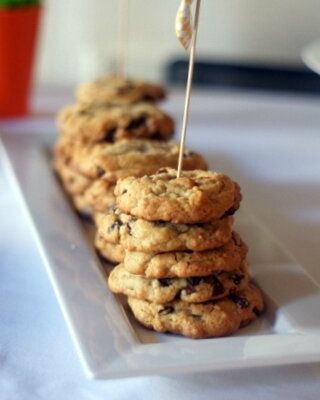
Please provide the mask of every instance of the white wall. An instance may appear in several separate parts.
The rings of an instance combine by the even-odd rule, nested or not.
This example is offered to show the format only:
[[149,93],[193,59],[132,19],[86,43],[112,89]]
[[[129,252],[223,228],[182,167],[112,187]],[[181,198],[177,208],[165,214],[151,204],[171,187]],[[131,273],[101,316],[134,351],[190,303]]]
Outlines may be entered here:
[[[223,58],[265,61],[299,63],[301,50],[303,46],[320,36],[320,0],[202,0],[202,6],[198,46],[198,55]],[[39,84],[49,84],[72,85],[79,81],[93,77],[111,69],[114,64],[116,51],[119,0],[46,0],[41,37],[39,48],[37,75]],[[180,0],[129,0],[130,12],[129,73],[155,80],[161,79],[162,67],[170,57],[184,54],[175,37],[174,30],[174,18]]]

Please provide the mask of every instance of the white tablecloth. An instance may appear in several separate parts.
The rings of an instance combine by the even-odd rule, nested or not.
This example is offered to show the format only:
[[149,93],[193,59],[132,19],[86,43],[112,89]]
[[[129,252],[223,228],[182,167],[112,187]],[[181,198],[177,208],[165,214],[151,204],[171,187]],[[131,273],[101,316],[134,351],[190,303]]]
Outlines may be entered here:
[[[105,381],[90,381],[85,378],[42,262],[38,253],[25,217],[0,168],[0,396],[0,400],[27,400],[44,399],[48,400],[143,399],[224,399],[228,400],[239,399],[318,399],[320,395],[320,364],[316,364],[213,373],[203,373],[190,376],[152,377]],[[188,146],[200,150],[210,159],[211,167],[226,172],[240,182],[244,196],[246,207],[256,214],[319,283],[320,275],[320,99],[314,98],[234,92],[198,92],[193,95],[188,140]],[[55,131],[51,113],[68,101],[70,97],[49,92],[37,96],[35,108],[38,112],[30,119],[1,122],[1,131],[40,132]],[[183,99],[179,93],[163,106],[180,119]]]

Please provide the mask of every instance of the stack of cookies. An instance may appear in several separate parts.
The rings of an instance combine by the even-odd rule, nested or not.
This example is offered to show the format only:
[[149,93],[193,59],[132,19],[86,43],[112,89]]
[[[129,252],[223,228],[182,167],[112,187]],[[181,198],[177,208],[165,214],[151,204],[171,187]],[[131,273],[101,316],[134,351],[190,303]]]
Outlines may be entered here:
[[[162,166],[175,166],[179,152],[177,144],[168,141],[174,133],[174,122],[172,118],[157,107],[154,102],[165,98],[165,92],[161,87],[140,81],[110,76],[94,82],[82,84],[77,91],[77,103],[63,109],[59,114],[57,119],[60,136],[54,150],[54,165],[66,191],[71,197],[76,208],[81,214],[90,215],[95,211],[101,211],[111,206],[114,201],[113,191],[117,178],[127,176],[140,176],[144,174],[153,173]],[[203,158],[186,150],[184,168],[188,169],[199,168],[207,168]]]
[[109,285],[112,291],[128,296],[128,303],[134,315],[142,324],[159,332],[170,332],[198,338],[228,335],[254,320],[263,308],[263,301],[259,290],[250,283],[248,277],[247,248],[237,233],[233,231],[233,213],[238,209],[241,198],[239,186],[226,176],[222,174],[197,170],[184,172],[180,178],[176,178],[177,170],[165,168],[150,176],[124,178],[119,180],[115,188],[116,206],[110,212],[96,215],[96,222],[99,235],[109,242],[119,247],[123,261],[110,272]]
[[[77,103],[67,107],[60,111],[57,120],[60,136],[54,150],[54,165],[66,191],[71,197],[76,208],[81,214],[90,214],[90,205],[85,194],[95,179],[93,175],[103,176],[103,170],[99,170],[99,166],[91,161],[98,153],[102,153],[107,148],[109,152],[119,153],[118,146],[113,146],[117,141],[135,138],[147,139],[168,140],[174,133],[174,121],[152,103],[165,98],[165,92],[161,87],[137,81],[110,76],[96,81],[82,84],[76,92]],[[96,174],[83,172],[83,164],[96,169]],[[109,200],[112,200],[112,188],[109,192]]]
[[[81,214],[94,218],[97,212],[104,213],[115,204],[114,189],[117,179],[129,176],[141,176],[154,173],[161,167],[176,167],[180,146],[169,140],[174,132],[174,120],[153,103],[165,97],[165,92],[161,87],[140,81],[123,79],[118,77],[107,77],[94,82],[82,84],[76,94],[77,102],[73,105],[64,108],[58,115],[57,121],[60,135],[54,150],[54,166],[66,191],[70,196],[75,207]],[[96,247],[102,256],[113,262],[120,262],[124,259],[121,247],[113,244],[98,234],[95,239]],[[187,170],[208,168],[201,156],[186,149],[184,153],[183,168]]]
[[202,156],[185,149],[183,157],[183,175],[176,179],[177,172],[172,168],[177,165],[179,146],[170,140],[174,132],[174,120],[154,104],[165,97],[165,92],[161,87],[140,81],[107,76],[99,81],[82,84],[76,94],[76,103],[63,109],[58,116],[59,138],[54,149],[54,167],[79,213],[92,217],[96,225],[95,245],[101,255],[117,265],[110,274],[109,285],[112,291],[128,296],[128,303],[136,318],[144,325],[160,332],[166,331],[196,338],[227,335],[254,320],[264,307],[260,292],[248,280],[247,248],[237,233],[233,231],[234,213],[239,207],[241,196],[239,186],[226,176],[213,172],[206,172],[207,166]]

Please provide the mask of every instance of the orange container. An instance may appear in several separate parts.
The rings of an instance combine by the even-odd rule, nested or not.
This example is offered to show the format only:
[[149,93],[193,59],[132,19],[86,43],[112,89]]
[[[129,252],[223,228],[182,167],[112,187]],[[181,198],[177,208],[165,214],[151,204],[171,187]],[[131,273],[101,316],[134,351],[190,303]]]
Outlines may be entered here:
[[31,87],[33,64],[36,40],[39,22],[40,6],[27,7],[10,9],[0,9],[0,117],[21,116],[28,114],[28,101]]

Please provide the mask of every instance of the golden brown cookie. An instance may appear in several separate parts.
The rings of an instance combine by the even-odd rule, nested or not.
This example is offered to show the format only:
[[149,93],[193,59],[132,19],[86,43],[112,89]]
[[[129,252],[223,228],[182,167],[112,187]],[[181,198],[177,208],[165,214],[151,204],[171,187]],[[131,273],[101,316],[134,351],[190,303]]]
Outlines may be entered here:
[[254,286],[250,284],[248,287],[238,292],[230,294],[226,297],[219,300],[202,303],[189,303],[181,301],[175,301],[165,304],[159,304],[133,298],[129,296],[128,303],[136,319],[145,326],[159,332],[170,332],[186,336],[197,339],[202,338],[225,336],[229,335],[235,332],[240,328],[255,320],[259,314],[263,311],[264,306],[262,296],[259,290]]
[[174,132],[174,122],[171,117],[152,104],[146,103],[140,103],[128,106],[89,106],[77,103],[66,107],[58,114],[57,121],[59,131],[65,136],[72,140],[86,144],[90,143],[105,142],[111,143],[123,139],[143,139],[166,140],[170,139]]
[[[110,144],[103,143],[89,146],[84,146],[76,147],[69,162],[72,167],[80,173],[92,179],[102,177],[110,182],[115,183],[119,178],[131,176],[140,176],[152,173],[163,166],[172,166],[176,165],[178,159],[179,147],[175,142],[165,142],[141,140],[123,140]],[[206,163],[200,155],[186,149],[183,164],[185,169],[206,169]]]
[[124,268],[123,264],[120,264],[114,268],[109,277],[108,282],[111,291],[115,293],[121,293],[127,296],[162,304],[177,300],[181,300],[190,303],[196,303],[214,300],[227,296],[229,294],[242,289],[248,284],[247,264],[244,262],[240,269],[226,272],[222,271],[212,275],[203,277],[181,278],[147,279],[142,276],[131,274]]
[[117,206],[123,212],[148,220],[155,221],[160,220],[175,223],[186,223],[186,224],[211,222],[224,216],[234,212],[239,205],[241,197],[239,186],[235,183],[227,176],[217,172],[196,170],[192,171],[184,171],[180,178],[176,177],[176,170],[168,168],[164,168],[159,170],[156,174],[139,178],[130,177],[118,180],[115,191]]
[[165,97],[165,92],[163,88],[157,85],[142,81],[143,80],[127,79],[117,76],[109,75],[95,81],[84,83],[80,85],[76,93],[76,97],[79,102],[89,104],[108,104],[125,105],[140,102],[153,102],[161,100]]
[[248,249],[237,233],[233,232],[232,238],[228,243],[221,247],[212,250],[208,250],[200,252],[173,252],[154,254],[140,252],[126,251],[124,261],[124,265],[128,272],[133,274],[144,275],[147,279],[158,278],[172,278],[176,277],[183,278],[197,276],[206,276],[211,275],[219,271],[231,271],[239,268],[246,256]]
[[211,223],[199,224],[174,224],[162,221],[149,221],[123,213],[121,211],[112,209],[104,213],[98,213],[95,217],[96,225],[99,232],[107,241],[116,244],[120,244],[128,250],[150,253],[159,253],[175,251],[183,251],[187,250],[200,251],[217,248],[222,246],[228,242],[231,238],[233,222],[233,217],[229,216]]

